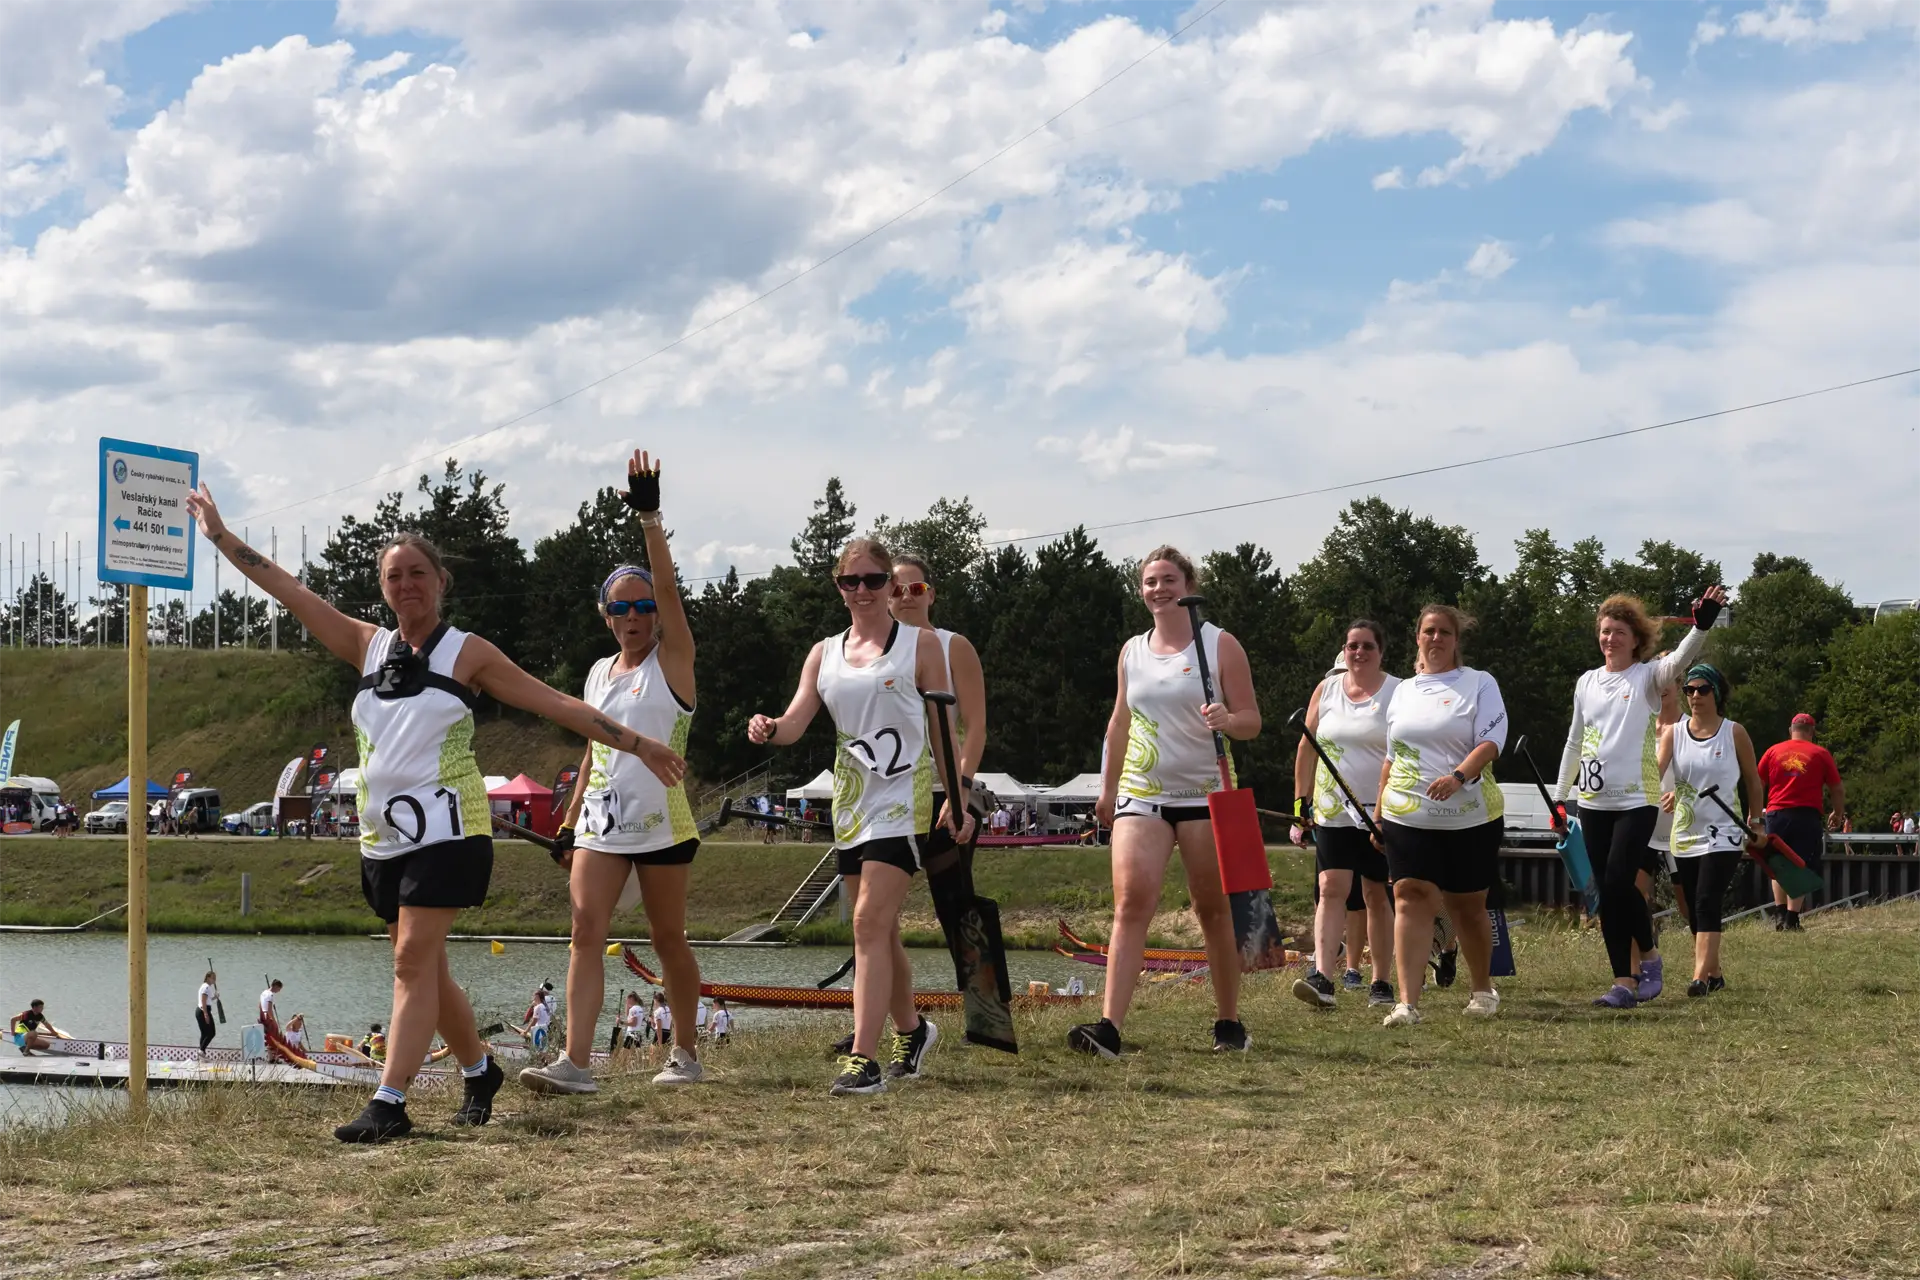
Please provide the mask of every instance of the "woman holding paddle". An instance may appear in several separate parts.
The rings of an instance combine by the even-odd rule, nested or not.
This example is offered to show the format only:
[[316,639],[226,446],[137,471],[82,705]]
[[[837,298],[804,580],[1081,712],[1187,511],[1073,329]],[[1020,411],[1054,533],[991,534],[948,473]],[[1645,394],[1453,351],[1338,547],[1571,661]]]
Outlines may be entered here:
[[[1675,867],[1672,879],[1694,935],[1694,974],[1686,993],[1699,998],[1726,986],[1720,963],[1724,896],[1748,846],[1764,844],[1764,829],[1759,818],[1767,793],[1758,772],[1753,744],[1742,726],[1723,717],[1729,683],[1715,666],[1700,662],[1688,669],[1682,689],[1688,711],[1686,720],[1660,729],[1657,764],[1671,779],[1671,788],[1660,799],[1661,808],[1672,815],[1671,841]],[[1729,800],[1744,794],[1751,830],[1743,830],[1705,797],[1710,790]]]
[[[1347,925],[1349,893],[1359,880],[1374,961],[1368,1005],[1390,1007],[1396,1002],[1389,977],[1394,971],[1394,916],[1388,894],[1386,857],[1374,846],[1362,815],[1353,812],[1331,773],[1303,735],[1298,747],[1294,769],[1296,815],[1311,832],[1316,851],[1319,899],[1315,915],[1315,969],[1293,984],[1295,996],[1320,1008],[1335,1006],[1334,958]],[[1316,688],[1307,706],[1306,733],[1313,734],[1350,786],[1356,778],[1363,785],[1379,776],[1387,750],[1386,711],[1401,680],[1383,670],[1384,628],[1362,618],[1349,624],[1343,649],[1346,671],[1329,674]],[[1357,969],[1359,954],[1350,950],[1346,965]]]
[[457,911],[484,903],[493,863],[489,802],[472,748],[475,704],[482,693],[623,751],[634,752],[665,785],[680,781],[686,762],[663,743],[636,733],[530,676],[483,638],[452,628],[440,616],[452,580],[435,545],[417,533],[396,533],[376,555],[382,595],[398,626],[389,629],[342,613],[230,532],[205,485],[185,500],[201,531],[245,576],[288,609],[323,646],[362,674],[351,712],[360,746],[363,895],[388,927],[394,950],[394,994],[388,1057],[381,1085],[359,1117],[334,1131],[343,1142],[380,1142],[411,1131],[404,1095],[437,1030],[463,1066],[463,1101],[451,1120],[456,1125],[486,1124],[503,1074],[482,1043],[467,997],[450,973],[445,941]]
[[1663,988],[1663,962],[1655,943],[1651,911],[1635,880],[1648,863],[1661,789],[1656,759],[1661,688],[1676,681],[1696,659],[1726,598],[1718,585],[1709,587],[1693,605],[1693,629],[1663,658],[1648,660],[1658,647],[1658,629],[1639,599],[1622,594],[1604,600],[1596,618],[1597,638],[1605,663],[1579,677],[1555,798],[1562,802],[1577,789],[1579,817],[1600,898],[1601,928],[1613,974],[1613,985],[1593,1003],[1622,1010],[1659,996]]
[[[923,867],[927,840],[934,823],[931,794],[933,763],[921,690],[947,691],[946,658],[934,632],[903,625],[889,614],[894,560],[880,542],[855,538],[841,549],[833,579],[849,614],[849,629],[816,643],[805,661],[797,691],[782,716],[754,715],[747,728],[752,743],[786,746],[798,740],[823,706],[832,719],[836,735],[833,822],[837,866],[853,900],[855,967],[853,1042],[829,1091],[836,1096],[863,1096],[885,1092],[889,1076],[876,1058],[882,1026],[891,1013],[895,1030],[890,1057],[894,1078],[916,1078],[939,1030],[914,1007],[911,969],[900,937],[899,912],[913,875]],[[941,817],[957,844],[972,837],[972,814],[949,802]]]
[[[613,913],[637,896],[646,910],[652,947],[660,958],[668,1005],[675,1015],[673,1045],[654,1084],[697,1084],[702,1078],[693,1018],[701,976],[685,932],[690,865],[700,847],[696,824],[681,781],[664,782],[634,757],[594,742],[587,749],[554,854],[568,870],[572,915],[566,995],[566,1052],[549,1064],[522,1069],[522,1085],[539,1093],[580,1094],[598,1091],[589,1068],[604,996],[604,955]],[[627,564],[615,568],[600,586],[598,611],[619,649],[590,668],[582,696],[608,720],[684,751],[695,703],[695,651],[661,514],[660,465],[646,453],[636,450],[627,466],[625,502],[641,524],[651,570]]]
[[1391,1027],[1417,1024],[1426,961],[1437,916],[1443,908],[1451,920],[1472,980],[1467,1015],[1492,1017],[1500,1006],[1491,975],[1493,939],[1487,896],[1498,875],[1497,854],[1503,831],[1504,798],[1491,767],[1506,742],[1507,716],[1499,686],[1490,674],[1461,665],[1461,640],[1472,621],[1451,605],[1431,604],[1422,609],[1417,626],[1417,674],[1400,682],[1386,708],[1387,750],[1379,773],[1377,804],[1397,909],[1393,928],[1401,997],[1382,1024]]
[[[1140,567],[1139,591],[1154,621],[1151,630],[1126,642],[1118,660],[1118,689],[1106,736],[1102,783],[1095,810],[1098,822],[1111,829],[1115,914],[1109,945],[1102,1019],[1072,1028],[1067,1043],[1075,1050],[1113,1060],[1121,1051],[1120,1032],[1141,970],[1146,936],[1158,906],[1168,863],[1178,846],[1194,912],[1203,932],[1216,1008],[1214,1051],[1246,1051],[1251,1044],[1237,1010],[1242,964],[1216,854],[1207,796],[1221,785],[1213,734],[1246,741],[1260,733],[1261,719],[1247,655],[1238,640],[1209,622],[1196,635],[1190,612],[1179,602],[1198,589],[1193,563],[1179,550],[1164,545],[1149,553]],[[1211,703],[1204,697],[1196,643],[1204,647],[1209,670],[1217,674],[1221,700]]]

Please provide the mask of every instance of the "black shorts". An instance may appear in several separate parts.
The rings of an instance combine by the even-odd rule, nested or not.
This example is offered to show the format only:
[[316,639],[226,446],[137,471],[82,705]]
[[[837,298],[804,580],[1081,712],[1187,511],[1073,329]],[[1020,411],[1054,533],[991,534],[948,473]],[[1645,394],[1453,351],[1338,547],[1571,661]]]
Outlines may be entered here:
[[1768,835],[1778,835],[1797,854],[1808,868],[1817,870],[1821,865],[1824,845],[1825,823],[1820,810],[1804,807],[1792,807],[1767,811],[1765,824]]
[[[622,857],[635,866],[674,866],[691,864],[700,846],[699,838],[691,838],[665,848],[639,853],[615,852],[598,849],[591,850],[609,857]],[[582,849],[592,846],[581,845]]]
[[911,876],[921,869],[927,837],[894,836],[876,838],[851,847],[836,850],[836,870],[841,877],[860,875],[864,863],[879,863],[895,867]]
[[1374,848],[1366,828],[1316,826],[1313,831],[1316,853],[1316,871],[1343,870],[1356,872],[1354,890],[1349,896],[1349,908],[1353,909],[1355,900],[1360,894],[1358,882],[1362,879],[1384,882],[1389,878],[1386,855]]
[[389,924],[397,922],[402,906],[426,908],[470,908],[485,904],[493,862],[493,842],[490,836],[470,836],[462,839],[423,846],[392,858],[362,858],[363,897],[378,917]]
[[1435,885],[1444,893],[1466,894],[1491,890],[1498,878],[1498,852],[1504,833],[1504,819],[1497,819],[1464,829],[1437,829],[1409,827],[1389,820],[1381,824],[1387,847],[1386,859],[1392,880],[1423,880]]
[[1124,795],[1116,802],[1115,821],[1125,818],[1157,818],[1177,829],[1180,824],[1193,821],[1210,822],[1210,811],[1206,803],[1163,804]]

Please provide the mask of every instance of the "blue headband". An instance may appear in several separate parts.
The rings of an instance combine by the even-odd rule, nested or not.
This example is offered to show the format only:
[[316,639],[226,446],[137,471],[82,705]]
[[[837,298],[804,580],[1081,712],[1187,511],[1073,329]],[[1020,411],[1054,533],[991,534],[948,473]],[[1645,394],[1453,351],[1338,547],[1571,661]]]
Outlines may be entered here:
[[651,573],[646,569],[630,565],[624,565],[615,569],[604,581],[599,593],[599,602],[604,605],[608,600],[610,591],[617,582],[624,577],[637,576],[650,586],[654,583]]

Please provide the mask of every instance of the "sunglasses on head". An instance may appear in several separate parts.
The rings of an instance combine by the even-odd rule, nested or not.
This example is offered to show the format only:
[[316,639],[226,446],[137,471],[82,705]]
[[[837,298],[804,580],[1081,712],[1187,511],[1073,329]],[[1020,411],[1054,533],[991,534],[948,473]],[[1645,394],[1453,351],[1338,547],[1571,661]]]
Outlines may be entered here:
[[863,586],[870,591],[878,591],[887,586],[891,580],[890,574],[883,572],[873,572],[864,574],[842,574],[834,578],[835,583],[842,592],[851,592]]
[[603,607],[605,614],[610,617],[623,617],[630,613],[645,614],[654,614],[657,610],[657,602],[651,599],[608,601]]
[[923,597],[931,591],[931,585],[923,581],[906,583],[897,583],[894,588],[895,594],[918,598]]
[[1714,695],[1714,688],[1710,685],[1688,685],[1684,687],[1684,692],[1689,696],[1698,696],[1705,697]]

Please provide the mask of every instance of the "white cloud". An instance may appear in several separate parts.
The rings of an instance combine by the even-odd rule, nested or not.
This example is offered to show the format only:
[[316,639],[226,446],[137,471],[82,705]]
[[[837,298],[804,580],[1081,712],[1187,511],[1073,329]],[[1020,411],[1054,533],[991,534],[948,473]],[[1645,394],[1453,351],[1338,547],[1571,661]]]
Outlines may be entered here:
[[1259,206],[1260,212],[1277,213],[1283,213],[1289,210],[1289,201],[1282,199],[1269,197],[1262,200]]
[[1097,478],[1109,479],[1123,472],[1157,473],[1202,465],[1217,457],[1218,447],[1212,444],[1192,441],[1176,442],[1137,439],[1131,426],[1120,426],[1111,437],[1102,438],[1096,430],[1090,429],[1077,440],[1055,437],[1042,437],[1034,443],[1040,452],[1072,457]]
[[1405,189],[1406,185],[1403,169],[1398,165],[1391,169],[1376,175],[1372,180],[1371,187],[1375,190]]
[[1505,274],[1515,263],[1515,258],[1505,245],[1498,241],[1486,241],[1478,245],[1463,268],[1468,275],[1481,280],[1493,280]]
[[1904,27],[1920,29],[1920,0],[1828,0],[1822,5],[1809,5],[1799,0],[1773,0],[1762,10],[1747,10],[1734,16],[1733,30],[1743,36],[1791,45],[1817,43],[1858,42],[1877,30]]

